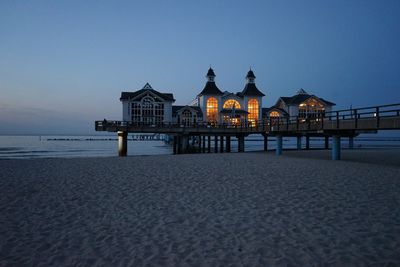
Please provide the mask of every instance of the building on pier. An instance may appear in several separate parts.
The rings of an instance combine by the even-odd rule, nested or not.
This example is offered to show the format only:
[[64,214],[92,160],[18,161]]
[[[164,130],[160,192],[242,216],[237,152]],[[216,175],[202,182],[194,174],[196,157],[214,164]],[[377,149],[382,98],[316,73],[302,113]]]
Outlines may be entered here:
[[226,91],[222,92],[217,86],[215,80],[216,75],[211,67],[206,74],[207,81],[205,86],[192,103],[201,108],[206,122],[213,123],[233,125],[248,123],[254,124],[262,120],[261,114],[262,106],[262,99],[264,95],[257,87],[255,83],[255,77],[254,72],[250,69],[245,77],[247,81],[244,88],[241,92],[234,93]]
[[307,93],[304,89],[300,89],[293,97],[280,97],[274,106],[267,108],[262,108],[262,100],[265,95],[258,89],[255,83],[256,76],[250,68],[246,76],[246,83],[243,90],[238,92],[221,91],[216,84],[215,79],[216,75],[213,69],[209,68],[206,77],[207,81],[203,89],[189,105],[182,106],[172,105],[175,101],[174,97],[172,93],[162,93],[153,89],[148,82],[142,89],[132,92],[122,92],[120,99],[122,103],[123,113],[123,121],[129,121],[134,123],[155,125],[172,123],[187,126],[194,124],[205,124],[246,125],[253,125],[274,118],[285,118],[294,116],[298,116],[305,119],[321,117],[325,112],[329,112],[335,104],[322,98]]
[[297,116],[301,119],[313,119],[322,117],[326,112],[330,112],[335,104],[322,98],[309,94],[303,89],[301,88],[294,96],[290,97],[280,97],[276,103],[276,104],[269,108],[263,108],[262,112],[264,118],[268,119],[275,118],[280,118],[295,117]]
[[138,91],[132,92],[122,92],[121,95],[120,100],[122,103],[122,107],[123,121],[129,121],[134,123],[151,124],[155,125],[164,123],[168,122],[172,122],[172,104],[175,100],[172,93],[161,93],[155,90],[151,87],[149,83],[146,83],[144,87]]

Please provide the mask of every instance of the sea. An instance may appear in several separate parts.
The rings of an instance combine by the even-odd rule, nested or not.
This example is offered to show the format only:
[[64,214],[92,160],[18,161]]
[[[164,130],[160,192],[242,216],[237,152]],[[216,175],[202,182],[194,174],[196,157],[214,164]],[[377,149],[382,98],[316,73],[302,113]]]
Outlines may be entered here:
[[[0,160],[13,159],[56,158],[98,157],[113,157],[118,155],[118,141],[115,135],[56,135],[19,135],[15,136],[7,135],[0,135]],[[155,138],[151,135],[136,135],[132,134],[128,136],[128,156],[160,155],[173,154],[172,144],[166,141],[167,137],[162,135]],[[378,148],[400,148],[400,135],[365,134],[359,136],[354,139],[354,147],[359,149]],[[263,137],[260,135],[252,135],[246,138],[245,147],[245,151],[263,151]],[[296,138],[283,137],[283,144],[284,149],[296,149]],[[311,138],[310,145],[311,149],[322,149],[324,146],[324,138]],[[271,150],[275,149],[275,137],[269,137],[268,148]],[[232,153],[237,151],[237,140],[232,137],[231,146]],[[342,138],[342,149],[348,148],[348,138]],[[303,138],[303,148],[305,145],[305,138]],[[211,145],[215,144],[212,140]]]

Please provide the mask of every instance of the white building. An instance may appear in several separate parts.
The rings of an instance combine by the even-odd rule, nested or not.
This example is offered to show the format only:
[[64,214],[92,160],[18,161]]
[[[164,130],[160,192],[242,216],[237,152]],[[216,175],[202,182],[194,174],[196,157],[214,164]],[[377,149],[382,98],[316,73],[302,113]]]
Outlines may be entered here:
[[193,102],[197,104],[197,106],[201,108],[204,120],[211,123],[238,124],[243,123],[247,124],[249,122],[254,124],[261,120],[262,102],[263,93],[259,91],[255,84],[255,76],[252,70],[249,70],[246,77],[247,82],[242,92],[232,93],[227,91],[223,92],[218,88],[215,82],[216,75],[211,67],[208,71],[206,76],[207,80],[206,85]]
[[134,123],[151,124],[155,125],[165,123],[172,123],[172,104],[175,100],[172,93],[161,93],[155,90],[151,87],[149,83],[145,83],[147,84],[141,89],[137,91],[133,92],[122,92],[121,95],[120,100],[122,103],[122,107],[123,121],[129,121]]
[[265,95],[258,89],[255,83],[255,76],[253,71],[249,70],[246,76],[246,84],[241,92],[234,93],[226,91],[221,91],[217,86],[215,80],[216,75],[211,67],[206,74],[207,81],[203,89],[189,105],[183,106],[176,106],[172,105],[175,101],[172,93],[162,93],[153,89],[148,83],[140,90],[133,92],[122,92],[120,99],[122,103],[123,113],[123,120],[135,123],[157,125],[161,124],[176,123],[183,125],[202,124],[253,125],[271,117],[279,117],[298,116],[301,118],[316,118],[331,110],[334,103],[328,101],[308,93],[301,89],[293,97],[280,97],[276,104],[270,108],[262,108],[262,99]]
[[304,119],[309,118],[318,118],[324,116],[325,112],[330,112],[335,104],[322,98],[312,95],[308,94],[305,90],[301,88],[294,96],[290,97],[280,97],[274,106],[267,108],[263,109],[263,117],[266,118],[277,117],[281,117],[285,118],[289,116],[290,117],[295,117],[297,116]]

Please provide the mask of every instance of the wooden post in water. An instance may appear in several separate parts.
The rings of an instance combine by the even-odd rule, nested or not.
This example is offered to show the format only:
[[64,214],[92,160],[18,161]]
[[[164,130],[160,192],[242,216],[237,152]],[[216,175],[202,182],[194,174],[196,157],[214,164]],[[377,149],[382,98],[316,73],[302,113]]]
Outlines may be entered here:
[[214,136],[214,152],[217,153],[218,153],[218,136]]
[[309,150],[310,148],[310,136],[307,135],[306,138],[306,150]]
[[127,139],[128,133],[125,131],[118,131],[118,153],[120,157],[126,156],[127,154]]
[[205,153],[206,148],[205,150],[206,136],[204,135],[201,137],[203,138],[202,145],[202,152]]
[[224,151],[224,137],[222,134],[220,137],[220,153],[223,153]]
[[231,136],[226,136],[226,152],[231,152]]
[[208,142],[207,140],[208,144],[208,153],[211,153],[211,137],[212,136],[208,135]]

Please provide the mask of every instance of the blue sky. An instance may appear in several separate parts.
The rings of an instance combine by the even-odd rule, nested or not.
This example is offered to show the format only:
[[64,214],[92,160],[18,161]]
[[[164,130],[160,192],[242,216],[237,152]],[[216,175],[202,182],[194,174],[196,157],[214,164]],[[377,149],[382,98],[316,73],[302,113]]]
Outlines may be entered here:
[[250,66],[255,72],[259,89],[265,93],[264,106],[272,106],[280,96],[291,96],[300,88],[336,103],[338,108],[344,108],[400,102],[400,1],[219,1],[12,1],[2,0],[0,7],[0,133],[92,133],[95,119],[121,119],[120,92],[140,89],[148,81],[156,90],[173,93],[177,104],[188,104],[204,87],[206,70],[211,64],[217,74],[216,81],[220,89],[237,92],[243,89],[245,82],[244,78]]

